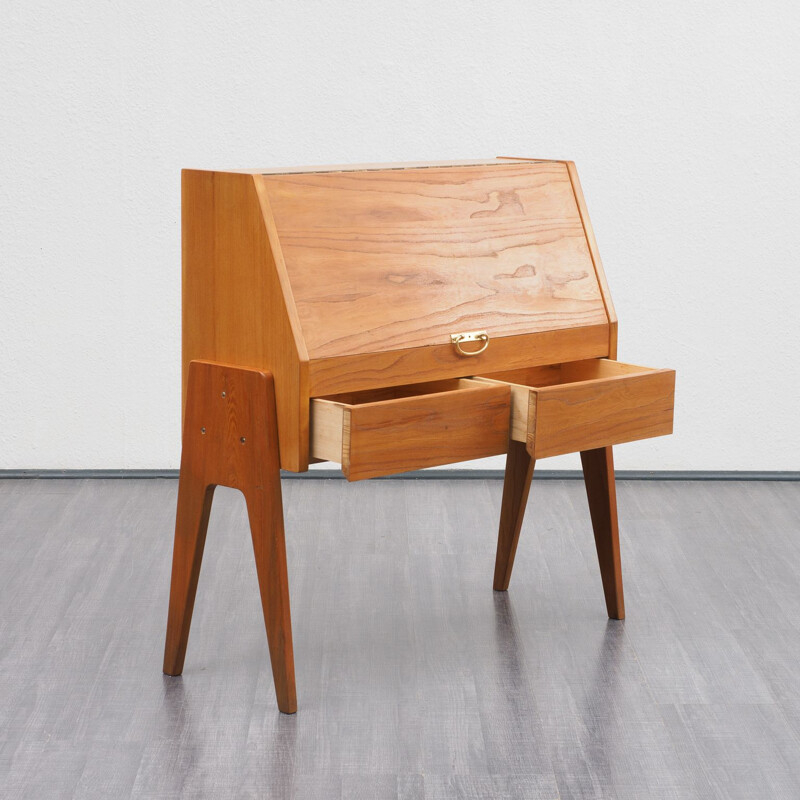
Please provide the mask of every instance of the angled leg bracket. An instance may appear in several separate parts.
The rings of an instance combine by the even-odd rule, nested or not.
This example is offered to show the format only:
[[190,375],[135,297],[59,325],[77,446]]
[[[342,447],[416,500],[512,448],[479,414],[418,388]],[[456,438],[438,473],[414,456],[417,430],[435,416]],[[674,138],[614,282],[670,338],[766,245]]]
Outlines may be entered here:
[[168,619],[163,671],[170,675],[180,675],[183,667],[214,489],[218,484],[238,489],[243,493],[247,506],[278,706],[283,713],[294,713],[297,708],[279,463],[277,428],[273,379],[269,373],[195,360],[190,364],[184,426]]

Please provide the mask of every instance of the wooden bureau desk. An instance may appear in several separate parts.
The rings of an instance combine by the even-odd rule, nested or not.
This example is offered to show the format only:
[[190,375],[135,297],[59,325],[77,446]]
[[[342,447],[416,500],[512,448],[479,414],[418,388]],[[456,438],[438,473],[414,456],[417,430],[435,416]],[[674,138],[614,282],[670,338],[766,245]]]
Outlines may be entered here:
[[624,618],[612,451],[614,444],[671,433],[675,372],[616,362],[617,322],[574,165],[570,162],[503,158],[480,161],[223,172],[183,171],[183,443],[164,672],[176,676],[182,671],[214,485],[238,487],[246,497],[279,709],[290,714],[297,710],[279,468],[301,473],[314,461],[337,461],[349,481],[508,453],[494,579],[495,590],[507,590],[536,458],[580,451],[609,617]]

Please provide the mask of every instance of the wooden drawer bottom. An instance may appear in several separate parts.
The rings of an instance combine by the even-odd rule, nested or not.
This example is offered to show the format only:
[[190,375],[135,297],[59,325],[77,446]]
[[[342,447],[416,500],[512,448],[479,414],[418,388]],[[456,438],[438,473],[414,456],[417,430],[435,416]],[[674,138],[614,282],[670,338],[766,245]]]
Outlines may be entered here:
[[583,361],[497,373],[478,377],[473,380],[510,386],[511,394],[511,439],[526,442],[529,453],[536,458],[540,458],[608,446],[672,433],[675,374],[673,370],[647,368],[605,359],[591,359]]
[[504,383],[455,379],[430,383],[364,391],[311,399],[311,457],[322,460],[340,462],[345,476],[352,481],[506,453],[509,431],[510,388]]

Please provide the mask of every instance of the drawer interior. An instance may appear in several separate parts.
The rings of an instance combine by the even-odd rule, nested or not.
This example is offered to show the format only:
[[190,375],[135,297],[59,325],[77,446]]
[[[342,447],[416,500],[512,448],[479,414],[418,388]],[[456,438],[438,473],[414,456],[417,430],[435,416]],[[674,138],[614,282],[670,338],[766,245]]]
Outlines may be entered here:
[[429,382],[376,388],[372,389],[328,395],[314,399],[350,406],[356,406],[376,402],[383,402],[391,400],[419,396],[437,394],[442,392],[473,388],[477,388],[480,384],[470,379],[463,379],[455,378]]
[[651,368],[634,365],[603,358],[590,359],[553,365],[539,366],[500,372],[488,373],[479,377],[529,387],[545,387],[594,380],[602,380],[656,371]]

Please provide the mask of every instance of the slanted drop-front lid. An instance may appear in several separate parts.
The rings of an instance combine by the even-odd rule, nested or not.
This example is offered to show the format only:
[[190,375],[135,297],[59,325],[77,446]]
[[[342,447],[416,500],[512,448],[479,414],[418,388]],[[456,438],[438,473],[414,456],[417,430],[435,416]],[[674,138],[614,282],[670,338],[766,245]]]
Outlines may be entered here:
[[263,177],[303,336],[310,359],[449,344],[454,333],[486,330],[488,339],[609,323],[567,167],[563,162],[510,162],[482,165],[267,175]]

